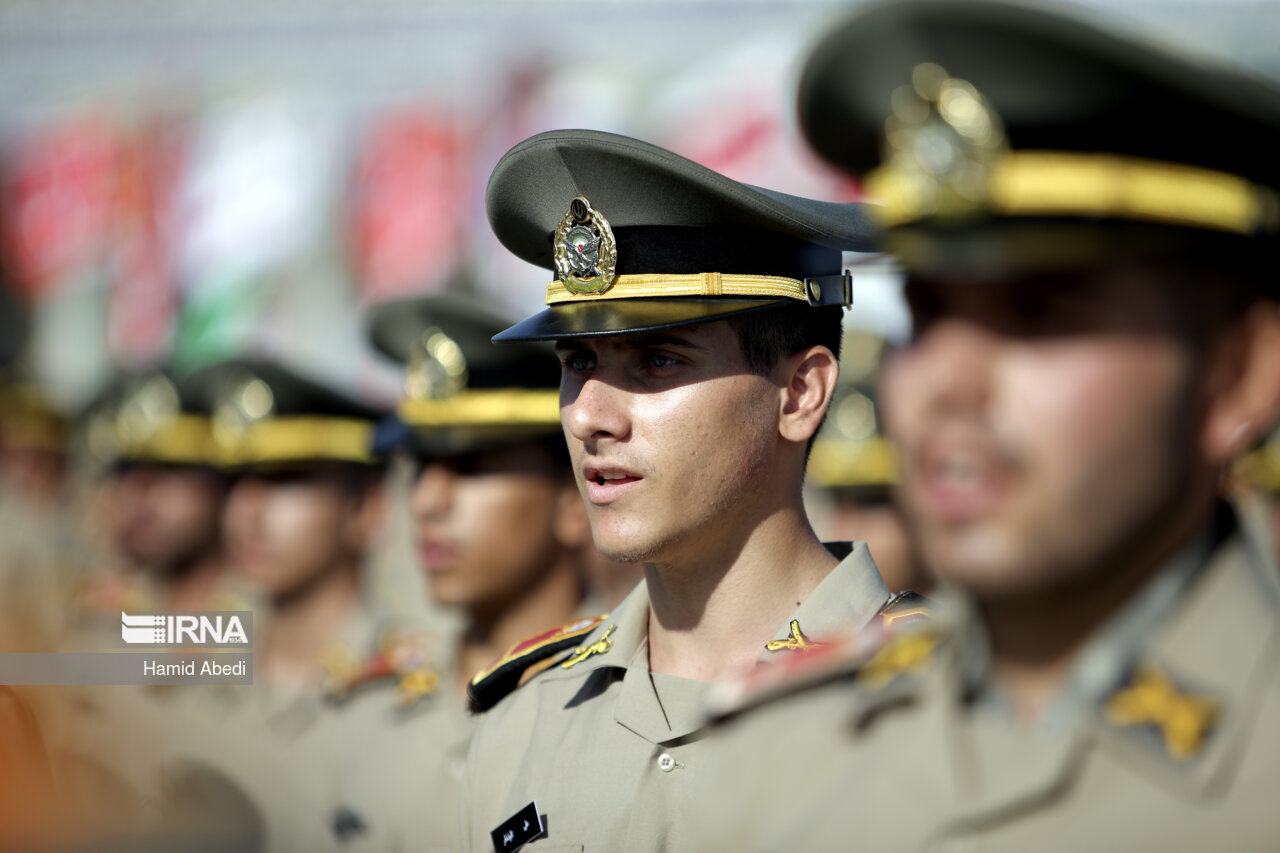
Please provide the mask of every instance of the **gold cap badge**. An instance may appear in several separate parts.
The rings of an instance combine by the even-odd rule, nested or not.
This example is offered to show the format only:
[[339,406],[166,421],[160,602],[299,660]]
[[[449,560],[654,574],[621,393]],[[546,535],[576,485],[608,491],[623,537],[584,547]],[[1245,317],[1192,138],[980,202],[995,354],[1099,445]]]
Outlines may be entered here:
[[892,181],[880,180],[871,191],[888,197],[880,199],[889,205],[947,217],[963,216],[982,210],[987,201],[989,173],[1008,148],[1002,122],[985,97],[968,81],[950,77],[944,69],[934,63],[922,63],[912,71],[912,84],[895,90],[891,96],[892,114],[885,124],[885,158]]
[[411,400],[442,399],[454,396],[465,388],[468,380],[468,367],[462,349],[456,342],[437,327],[432,326],[423,331],[414,343],[409,355],[406,374],[405,397]]
[[574,294],[600,294],[609,290],[616,277],[617,249],[611,226],[604,216],[592,208],[586,197],[580,195],[575,198],[554,232],[553,241],[553,258],[558,277],[568,291]]
[[235,446],[254,424],[272,415],[275,409],[274,395],[270,387],[262,380],[247,370],[240,370],[226,380],[220,389],[213,411],[212,424],[215,439],[224,447]]

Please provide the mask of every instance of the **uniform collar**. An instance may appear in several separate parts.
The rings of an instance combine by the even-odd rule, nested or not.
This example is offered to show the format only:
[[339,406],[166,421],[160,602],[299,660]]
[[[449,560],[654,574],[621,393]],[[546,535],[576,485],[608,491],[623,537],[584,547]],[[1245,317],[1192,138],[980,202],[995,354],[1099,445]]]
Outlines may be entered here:
[[[1172,612],[1187,588],[1205,566],[1217,540],[1211,531],[1205,530],[1172,559],[1096,631],[1077,655],[1071,674],[1063,688],[1035,725],[1047,729],[1067,729],[1081,713],[1090,713],[1104,697],[1112,691],[1129,669],[1143,642]],[[1008,719],[1010,712],[1004,699],[990,680],[990,645],[972,601],[963,595],[956,597],[964,612],[961,634],[963,681],[967,693],[986,710],[1000,713]]]
[[892,597],[881,577],[865,542],[838,542],[825,545],[833,555],[843,558],[777,630],[769,644],[761,650],[759,661],[765,664],[775,663],[804,646],[804,640],[814,641],[840,633],[860,630],[869,623]]
[[[987,667],[985,635],[969,601],[953,599],[958,623],[954,642],[940,656],[940,664],[918,689],[941,693],[925,704],[938,712],[933,727],[951,744],[944,752],[969,758],[952,763],[956,800],[955,825],[975,831],[1009,813],[1047,802],[1079,772],[1090,748],[1102,749],[1137,776],[1191,801],[1210,796],[1223,786],[1244,752],[1261,692],[1274,682],[1265,667],[1280,653],[1280,639],[1276,627],[1280,611],[1268,573],[1277,569],[1248,532],[1218,528],[1189,546],[1087,643],[1070,686],[1074,711],[1036,727],[1013,727],[1006,716],[966,702]],[[1193,756],[1180,760],[1172,757],[1159,724],[1118,724],[1106,711],[1111,700],[1132,685],[1136,673],[1153,664],[1180,695],[1202,697],[1217,703],[1221,713]]]

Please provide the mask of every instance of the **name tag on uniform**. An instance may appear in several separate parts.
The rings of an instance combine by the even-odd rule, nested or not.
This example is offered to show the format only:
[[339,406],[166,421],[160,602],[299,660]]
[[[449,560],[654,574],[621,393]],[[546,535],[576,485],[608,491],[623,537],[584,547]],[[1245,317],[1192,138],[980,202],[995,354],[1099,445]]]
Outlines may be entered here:
[[500,853],[511,853],[544,833],[544,826],[535,801],[532,802],[491,831],[495,852]]

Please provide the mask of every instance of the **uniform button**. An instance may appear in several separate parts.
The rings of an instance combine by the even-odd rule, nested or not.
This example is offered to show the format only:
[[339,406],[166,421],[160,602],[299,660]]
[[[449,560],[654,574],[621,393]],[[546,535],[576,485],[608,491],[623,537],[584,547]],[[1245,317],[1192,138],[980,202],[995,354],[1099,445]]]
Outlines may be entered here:
[[657,762],[659,769],[664,772],[671,772],[677,765],[675,760],[671,755],[664,753],[658,757]]

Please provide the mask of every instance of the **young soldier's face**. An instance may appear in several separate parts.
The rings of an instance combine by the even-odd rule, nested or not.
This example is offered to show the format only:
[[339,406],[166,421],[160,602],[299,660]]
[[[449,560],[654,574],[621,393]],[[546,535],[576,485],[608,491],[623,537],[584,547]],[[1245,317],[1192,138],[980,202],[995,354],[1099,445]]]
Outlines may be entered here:
[[111,487],[112,497],[109,509],[113,536],[116,546],[126,558],[157,573],[166,574],[181,570],[203,554],[212,554],[218,546],[219,520],[227,490],[226,480],[214,471],[194,466],[171,466],[156,464],[137,464],[116,475]]
[[586,501],[595,545],[606,556],[627,561],[694,561],[722,554],[757,527],[770,500],[770,472],[778,442],[779,387],[769,378],[752,373],[747,367],[736,335],[725,320],[697,326],[659,332],[560,341],[556,347],[562,361],[561,416],[578,484]]
[[536,445],[524,445],[425,461],[410,498],[419,559],[427,573],[432,596],[438,603],[478,609],[501,607],[522,596],[540,580],[560,556],[562,545],[557,536],[558,515],[567,509],[558,504],[569,483],[545,449]]
[[1131,272],[1052,280],[1002,283],[912,281],[906,287],[915,323],[914,341],[889,359],[884,376],[884,402],[889,431],[900,446],[903,462],[902,500],[924,560],[940,577],[989,596],[1052,588],[1115,564],[1170,518],[1196,458],[1192,351],[1174,333],[1158,282]]
[[358,558],[364,543],[359,541],[351,523],[357,501],[340,480],[316,471],[298,469],[241,477],[231,491],[224,516],[224,532],[227,548],[236,570],[267,597],[278,598],[298,592],[328,573]]

